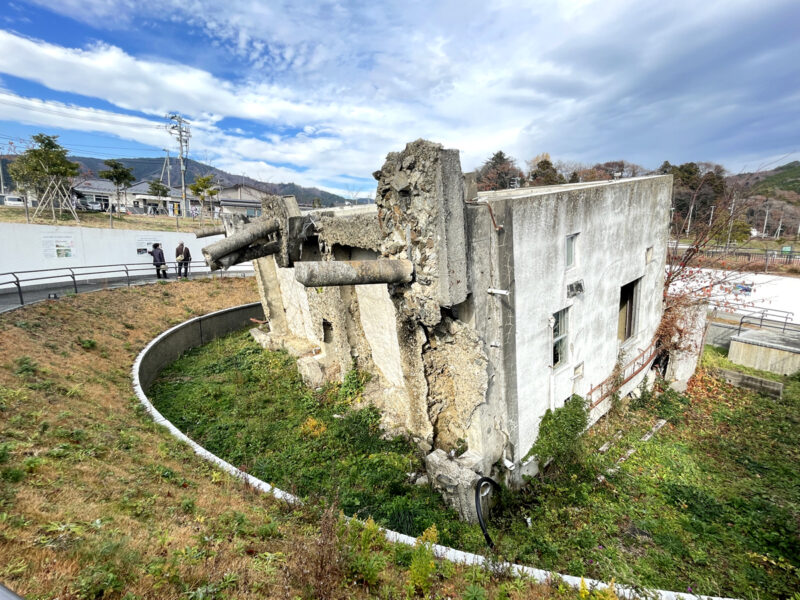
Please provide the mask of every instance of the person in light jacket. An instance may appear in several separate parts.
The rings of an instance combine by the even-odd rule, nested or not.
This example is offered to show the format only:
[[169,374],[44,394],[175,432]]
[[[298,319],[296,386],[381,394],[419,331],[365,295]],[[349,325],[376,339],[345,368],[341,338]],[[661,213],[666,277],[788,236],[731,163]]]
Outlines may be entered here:
[[159,243],[154,243],[151,251],[147,252],[153,256],[153,264],[156,270],[157,278],[161,278],[168,279],[166,263],[163,251],[161,248]]
[[183,269],[183,276],[188,278],[188,268],[192,257],[189,249],[185,246],[183,241],[180,241],[175,251],[176,257],[178,276],[179,278],[181,275],[181,269]]

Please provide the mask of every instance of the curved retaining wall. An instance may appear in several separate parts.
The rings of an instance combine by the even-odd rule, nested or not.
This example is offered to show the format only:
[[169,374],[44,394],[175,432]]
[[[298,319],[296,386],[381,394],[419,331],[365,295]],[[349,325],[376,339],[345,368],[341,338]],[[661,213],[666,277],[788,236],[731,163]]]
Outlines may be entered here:
[[[253,487],[291,504],[301,504],[300,499],[242,471],[208,451],[192,440],[161,415],[149,400],[146,393],[162,369],[188,350],[250,325],[250,318],[264,319],[262,304],[257,302],[215,312],[186,321],[162,333],[150,342],[137,357],[132,369],[133,386],[139,400],[155,422],[167,428],[173,436],[188,444],[196,454]],[[607,588],[608,584],[596,580],[560,574],[517,564],[505,563],[492,563],[493,568],[529,577],[539,582],[558,580],[579,589],[582,579],[588,588]],[[620,598],[656,597],[665,600],[729,600],[710,596],[701,596],[685,593],[662,590],[642,590],[616,585],[615,590]],[[437,557],[456,563],[468,565],[481,565],[487,562],[486,557],[435,544],[432,549]],[[416,542],[416,538],[389,530],[383,530],[388,541],[413,546]]]

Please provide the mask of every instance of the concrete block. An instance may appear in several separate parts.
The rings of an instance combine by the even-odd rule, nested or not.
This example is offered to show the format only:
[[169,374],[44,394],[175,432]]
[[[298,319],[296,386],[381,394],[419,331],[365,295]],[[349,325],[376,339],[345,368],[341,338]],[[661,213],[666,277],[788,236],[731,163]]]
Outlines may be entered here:
[[752,390],[763,395],[778,399],[782,399],[783,384],[781,383],[749,375],[734,371],[722,369],[718,369],[717,374],[723,379],[734,386]]

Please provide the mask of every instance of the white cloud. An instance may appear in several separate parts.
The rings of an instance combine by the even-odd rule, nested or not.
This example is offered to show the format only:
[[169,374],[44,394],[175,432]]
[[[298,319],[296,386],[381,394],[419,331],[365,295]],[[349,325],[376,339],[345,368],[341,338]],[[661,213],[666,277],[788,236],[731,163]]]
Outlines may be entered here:
[[[223,11],[213,0],[62,0],[58,3],[34,0],[46,8],[99,28],[135,28],[140,20],[169,20],[207,38],[220,56],[237,57],[235,75],[160,58],[145,58],[104,42],[72,49],[0,30],[0,72],[34,81],[54,90],[76,93],[153,117],[178,110],[195,121],[193,147],[242,168],[251,161],[277,176],[290,178],[293,164],[305,171],[293,179],[308,183],[334,180],[344,173],[365,177],[379,166],[385,153],[421,136],[461,149],[464,169],[475,167],[499,148],[523,160],[544,150],[559,158],[596,161],[622,157],[654,166],[666,157],[673,161],[707,158],[720,161],[749,153],[733,144],[750,144],[754,153],[777,154],[793,143],[766,113],[778,114],[787,132],[800,129],[796,95],[800,75],[795,58],[800,47],[789,25],[800,17],[797,3],[789,0],[765,5],[746,2],[634,2],[630,0],[593,0],[484,3],[476,0],[395,3],[228,0]],[[770,137],[747,134],[748,124],[756,121]],[[226,126],[227,117],[252,122],[254,127]],[[774,98],[757,97],[766,88],[772,89]]]

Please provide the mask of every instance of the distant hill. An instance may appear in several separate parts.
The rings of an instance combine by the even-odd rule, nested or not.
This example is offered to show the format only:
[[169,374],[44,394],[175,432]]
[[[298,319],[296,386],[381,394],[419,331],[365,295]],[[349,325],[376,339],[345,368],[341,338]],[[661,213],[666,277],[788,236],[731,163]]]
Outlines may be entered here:
[[800,193],[800,161],[794,161],[776,168],[754,186],[753,191],[758,192],[767,191],[771,189],[789,191]]
[[777,191],[792,192],[800,195],[800,161],[794,161],[770,170],[734,175],[727,178],[730,183],[735,183],[745,188],[754,195]]
[[[240,183],[262,190],[266,193],[280,195],[295,195],[299,203],[311,205],[315,198],[320,198],[323,206],[343,205],[346,201],[344,197],[315,188],[303,187],[293,183],[266,183],[247,177],[235,175],[189,158],[186,162],[186,184],[192,184],[198,176],[213,175],[216,182],[223,186],[229,186]],[[161,175],[164,159],[160,158],[120,158],[119,160],[127,167],[132,169],[136,181],[158,179]],[[70,160],[80,164],[81,173],[96,176],[101,171],[108,169],[101,158],[70,156]],[[16,157],[4,154],[0,159],[0,163],[7,190],[12,182],[8,172],[8,164]],[[179,159],[171,157],[170,161],[172,185],[180,185]]]
[[[315,188],[302,187],[293,183],[265,183],[246,176],[234,175],[219,169],[191,159],[186,159],[186,185],[194,182],[197,177],[209,175],[213,175],[216,182],[223,186],[229,186],[237,184],[245,184],[264,191],[266,193],[280,195],[294,195],[300,204],[312,204],[314,198],[320,198],[323,207],[345,204],[346,198]],[[119,158],[126,167],[132,168],[136,181],[158,179],[161,175],[164,159],[160,158]],[[69,159],[80,164],[82,173],[90,173],[94,175],[108,168],[100,158],[72,156]],[[179,185],[180,179],[179,158],[170,158],[171,185]]]

